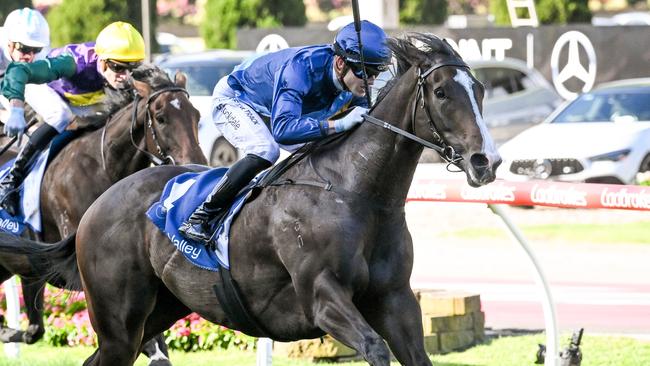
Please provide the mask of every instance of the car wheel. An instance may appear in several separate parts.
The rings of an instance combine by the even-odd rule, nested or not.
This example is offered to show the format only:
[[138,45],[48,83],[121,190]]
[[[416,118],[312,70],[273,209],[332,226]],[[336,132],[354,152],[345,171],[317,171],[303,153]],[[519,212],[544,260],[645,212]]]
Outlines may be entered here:
[[211,166],[216,167],[220,167],[229,166],[235,163],[239,158],[237,149],[233,146],[224,138],[220,137],[213,145],[211,154],[209,162]]
[[649,154],[645,156],[640,165],[639,169],[639,173],[648,172],[650,172],[650,154]]

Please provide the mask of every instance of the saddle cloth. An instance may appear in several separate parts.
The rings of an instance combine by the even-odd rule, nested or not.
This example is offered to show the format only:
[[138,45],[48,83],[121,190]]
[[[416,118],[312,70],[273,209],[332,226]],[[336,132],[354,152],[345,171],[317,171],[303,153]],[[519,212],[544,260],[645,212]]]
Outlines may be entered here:
[[234,219],[252,192],[251,188],[265,173],[264,171],[254,179],[252,183],[238,194],[214,235],[216,243],[216,249],[212,250],[202,242],[198,242],[187,239],[180,234],[177,229],[207,197],[214,187],[227,171],[227,168],[217,168],[198,173],[194,172],[184,173],[173,178],[166,183],[159,201],[153,204],[146,213],[148,217],[170,240],[175,247],[185,256],[188,261],[198,267],[212,271],[218,271],[220,267],[230,268],[229,262],[228,247],[230,227]]
[[[47,149],[40,153],[29,167],[29,171],[23,183],[19,188],[21,212],[16,216],[12,216],[0,207],[0,230],[19,237],[27,227],[36,232],[42,232],[42,225],[40,207],[40,190],[44,174],[47,166],[52,159],[71,141],[81,134],[77,131],[64,131],[55,138]],[[12,159],[0,167],[0,180],[4,178],[9,172],[15,159]]]

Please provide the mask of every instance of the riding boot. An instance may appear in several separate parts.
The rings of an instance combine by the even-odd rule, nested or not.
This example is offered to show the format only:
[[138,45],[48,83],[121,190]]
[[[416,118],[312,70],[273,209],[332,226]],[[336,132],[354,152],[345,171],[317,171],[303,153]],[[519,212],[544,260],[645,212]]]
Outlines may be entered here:
[[190,216],[178,229],[183,236],[189,239],[209,243],[213,234],[210,228],[210,221],[217,216],[223,209],[228,209],[233,200],[236,196],[250,181],[256,175],[263,170],[271,166],[273,164],[267,160],[252,154],[248,154],[243,158],[232,166],[213,189],[206,199]]
[[19,212],[20,197],[17,189],[22,183],[26,175],[28,166],[32,163],[32,159],[59,133],[55,128],[47,124],[44,124],[36,129],[25,145],[18,154],[10,171],[0,183],[0,206],[12,216],[16,216]]
[[26,174],[27,167],[33,156],[39,151],[32,143],[28,141],[18,154],[13,165],[8,173],[0,183],[0,204],[4,210],[12,216],[16,216],[19,212],[20,197],[19,192],[17,189],[22,183]]

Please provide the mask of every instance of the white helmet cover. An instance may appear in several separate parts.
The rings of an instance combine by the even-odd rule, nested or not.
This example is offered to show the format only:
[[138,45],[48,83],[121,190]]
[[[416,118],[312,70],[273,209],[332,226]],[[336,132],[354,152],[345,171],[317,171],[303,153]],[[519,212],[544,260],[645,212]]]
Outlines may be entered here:
[[4,31],[9,42],[19,42],[27,46],[48,48],[50,44],[50,32],[48,23],[41,13],[36,10],[25,7],[26,8],[13,10],[6,18],[4,25]]

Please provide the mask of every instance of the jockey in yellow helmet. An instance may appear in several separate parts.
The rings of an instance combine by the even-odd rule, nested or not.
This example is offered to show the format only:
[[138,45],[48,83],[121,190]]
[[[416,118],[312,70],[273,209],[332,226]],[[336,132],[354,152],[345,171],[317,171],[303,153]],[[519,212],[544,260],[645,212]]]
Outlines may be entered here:
[[45,59],[29,63],[23,62],[10,62],[1,85],[2,95],[8,99],[11,106],[9,118],[4,129],[7,136],[21,136],[26,126],[24,115],[25,85],[30,83],[41,84],[47,83],[48,87],[57,93],[66,106],[58,114],[57,123],[45,124],[35,131],[18,155],[12,168],[0,183],[0,199],[2,208],[13,216],[19,214],[17,188],[24,180],[26,167],[33,156],[47,146],[54,137],[65,129],[75,116],[86,116],[94,113],[104,94],[104,86],[120,89],[127,86],[131,70],[139,66],[145,57],[145,46],[143,37],[131,24],[123,22],[114,22],[105,27],[99,34],[95,42],[72,44],[52,50]]

